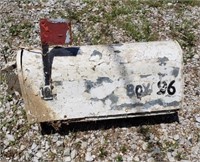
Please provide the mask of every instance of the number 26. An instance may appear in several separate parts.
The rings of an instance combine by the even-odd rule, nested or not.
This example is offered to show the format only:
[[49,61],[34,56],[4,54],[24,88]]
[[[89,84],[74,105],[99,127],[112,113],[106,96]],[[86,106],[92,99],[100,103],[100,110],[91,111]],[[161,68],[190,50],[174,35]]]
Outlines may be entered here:
[[175,80],[174,80],[170,82],[168,86],[167,85],[166,81],[159,81],[157,84],[157,85],[160,90],[156,93],[159,95],[165,94],[165,93],[167,89],[167,93],[170,95],[172,95],[176,93],[176,89],[173,85],[175,82]]

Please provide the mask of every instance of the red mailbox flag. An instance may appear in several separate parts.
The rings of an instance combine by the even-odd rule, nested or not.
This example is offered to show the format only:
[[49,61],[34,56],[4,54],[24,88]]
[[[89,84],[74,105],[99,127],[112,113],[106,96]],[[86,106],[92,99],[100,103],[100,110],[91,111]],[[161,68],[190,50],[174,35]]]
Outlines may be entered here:
[[41,19],[40,22],[40,31],[41,41],[43,45],[59,45],[70,44],[72,43],[71,30],[71,25],[70,21],[63,19]]

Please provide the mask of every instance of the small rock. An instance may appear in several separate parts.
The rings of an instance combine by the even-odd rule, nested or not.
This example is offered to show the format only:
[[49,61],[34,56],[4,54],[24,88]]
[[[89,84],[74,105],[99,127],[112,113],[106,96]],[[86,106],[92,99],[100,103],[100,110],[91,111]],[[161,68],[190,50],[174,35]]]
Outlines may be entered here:
[[171,152],[167,152],[167,157],[169,161],[170,162],[175,162],[175,160],[172,156]]
[[63,141],[57,141],[56,144],[57,146],[61,146],[63,143]]
[[20,148],[20,150],[23,150],[27,147],[25,145],[21,145]]
[[57,150],[55,149],[51,149],[51,152],[55,154],[57,154]]
[[77,153],[77,151],[76,150],[72,150],[71,154],[71,158],[74,159],[76,157]]
[[34,142],[31,147],[31,150],[34,150],[37,146]]
[[145,150],[147,149],[148,145],[146,142],[142,144],[142,149]]
[[65,155],[63,156],[70,156],[70,148],[67,148],[65,149],[63,154]]
[[176,157],[177,155],[177,151],[179,150],[175,150],[171,153],[172,157]]
[[9,141],[14,141],[15,140],[13,135],[9,134],[7,134],[6,137],[8,140]]
[[161,151],[159,147],[155,147],[157,148],[154,148],[153,152],[156,154],[159,154]]
[[93,157],[91,156],[91,152],[87,152],[85,158],[86,161],[89,162],[93,161]]
[[197,55],[196,53],[193,57],[193,58],[198,59],[199,57],[198,53]]
[[5,110],[3,108],[0,108],[0,113],[1,113]]
[[54,136],[52,140],[52,142],[57,142],[58,141],[58,137],[56,136]]
[[127,159],[127,161],[133,161],[133,157],[132,156],[128,156]]
[[39,161],[37,157],[33,157],[32,161],[35,162],[39,162]]
[[64,162],[71,162],[71,158],[72,157],[68,156],[63,158]]
[[40,158],[42,157],[42,153],[41,152],[37,152],[36,155],[39,159]]
[[137,156],[135,156],[134,159],[134,161],[140,161],[139,157]]
[[196,125],[195,123],[196,127],[200,129],[200,123],[196,123]]
[[87,142],[82,142],[81,147],[83,149],[85,149],[87,146]]
[[45,145],[45,149],[48,150],[50,147],[48,143],[46,141]]
[[7,127],[3,127],[2,130],[4,132],[6,132],[7,131]]
[[136,144],[133,144],[132,143],[131,148],[134,152],[137,148],[137,145]]
[[179,140],[179,135],[177,134],[175,135],[174,136],[174,140]]
[[91,152],[92,150],[91,146],[90,148],[89,146],[87,149],[87,152]]
[[171,6],[173,4],[171,3],[167,3],[168,6]]
[[195,118],[198,123],[200,123],[200,116],[196,116]]
[[155,162],[154,158],[152,157],[148,159],[147,162]]
[[199,146],[198,145],[191,148],[191,152],[195,155],[197,155],[199,150]]
[[8,140],[4,140],[4,142],[3,142],[5,146],[8,146],[9,145],[9,141]]

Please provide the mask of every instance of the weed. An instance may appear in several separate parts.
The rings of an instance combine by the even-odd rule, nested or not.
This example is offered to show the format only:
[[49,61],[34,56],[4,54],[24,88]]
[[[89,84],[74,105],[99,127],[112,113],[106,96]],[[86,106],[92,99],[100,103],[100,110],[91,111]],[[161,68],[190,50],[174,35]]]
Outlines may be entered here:
[[177,152],[176,156],[175,154],[175,159],[179,161],[186,159],[186,154],[181,152]]
[[138,134],[139,132],[142,136],[143,135],[145,141],[148,142],[149,142],[150,138],[150,128],[148,126],[144,127],[146,126],[141,126],[138,130]]
[[174,24],[170,24],[170,28],[172,37],[177,39],[177,40],[180,44],[183,49],[184,50],[185,50],[187,54],[185,55],[184,56],[184,61],[185,63],[187,59],[191,59],[194,55],[196,52],[197,51],[193,48],[196,46],[197,38],[194,32],[193,33],[193,29],[195,29],[199,26],[198,25],[197,23],[194,23],[188,20],[183,20],[181,25],[177,25],[173,23]]
[[30,36],[30,30],[33,26],[32,23],[28,22],[30,21],[24,21],[26,22],[22,22],[17,24],[13,24],[9,29],[9,31],[10,35],[16,37],[14,36],[18,36],[22,38],[29,38]]
[[99,152],[99,157],[102,158],[106,157],[108,153],[105,149],[104,147],[100,147],[99,150],[100,154]]
[[168,152],[172,152],[176,149],[178,148],[178,142],[176,141],[164,141],[162,145],[162,149]]
[[177,3],[182,5],[193,6],[200,6],[200,1],[196,0],[177,0]]
[[118,162],[122,162],[123,160],[122,156],[121,155],[117,155],[116,160]]
[[74,143],[75,147],[75,149],[79,150],[81,147],[81,141],[77,141],[79,142]]
[[127,149],[125,145],[123,145],[120,149],[120,150],[123,154],[127,152]]
[[144,1],[141,3],[148,5],[150,7],[158,8],[159,7],[163,7],[163,6],[165,3],[165,1],[161,0],[156,0],[152,1]]

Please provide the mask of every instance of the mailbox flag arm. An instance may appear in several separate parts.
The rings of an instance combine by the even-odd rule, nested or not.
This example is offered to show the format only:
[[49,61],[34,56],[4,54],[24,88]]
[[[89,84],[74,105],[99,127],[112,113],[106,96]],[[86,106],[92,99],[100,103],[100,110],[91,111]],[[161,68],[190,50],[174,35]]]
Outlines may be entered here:
[[[52,64],[55,53],[55,51],[49,52],[49,45],[61,45],[71,43],[71,23],[66,20],[61,19],[51,20],[45,19],[41,19],[40,22],[40,26],[41,34],[40,32],[42,47],[42,58],[43,66],[44,78],[45,86],[41,88],[42,97],[46,100],[52,100],[53,98],[52,93],[52,89],[50,85],[51,83],[51,74]],[[67,53],[65,54],[69,54],[69,50],[63,50],[62,51]]]

